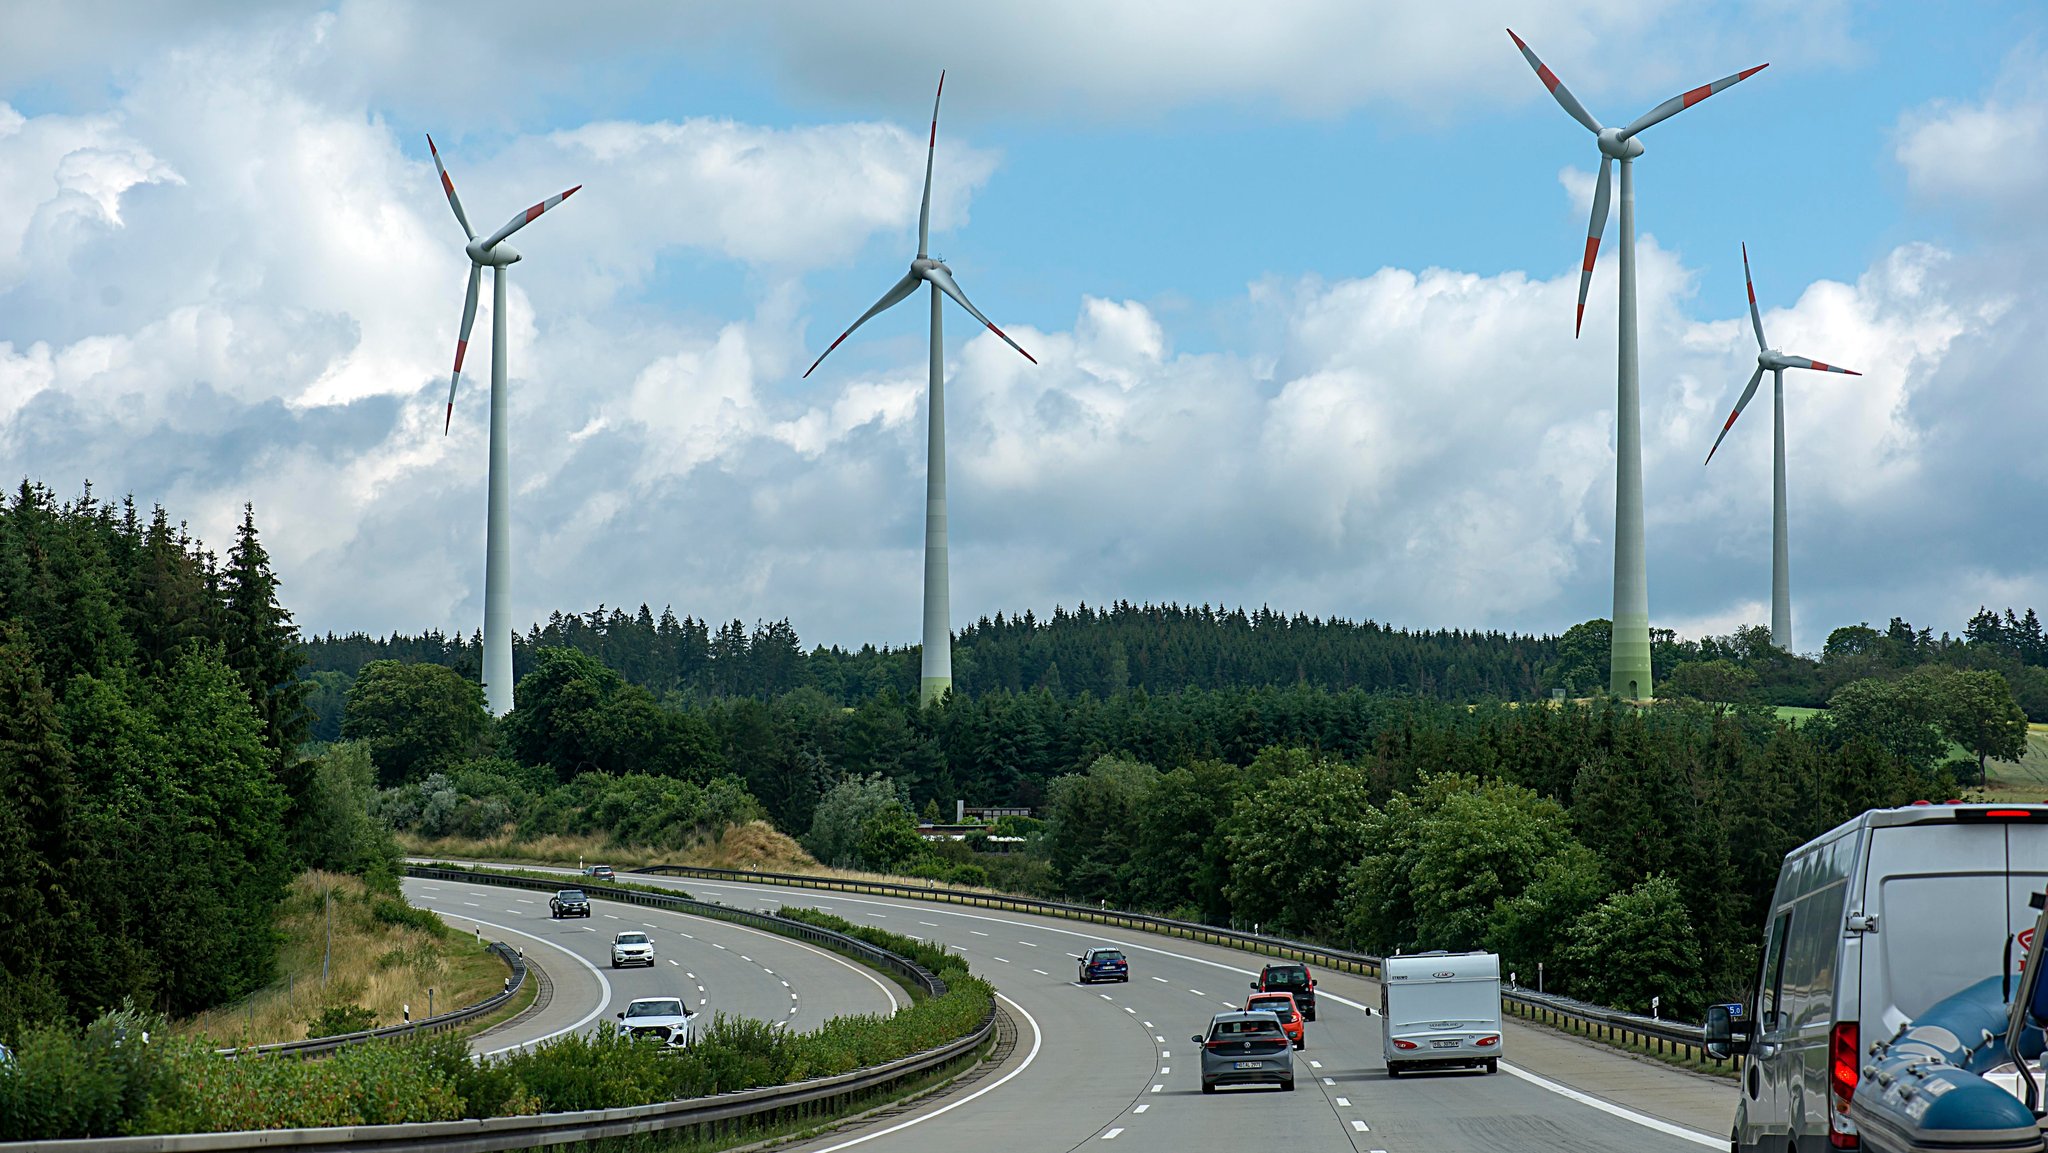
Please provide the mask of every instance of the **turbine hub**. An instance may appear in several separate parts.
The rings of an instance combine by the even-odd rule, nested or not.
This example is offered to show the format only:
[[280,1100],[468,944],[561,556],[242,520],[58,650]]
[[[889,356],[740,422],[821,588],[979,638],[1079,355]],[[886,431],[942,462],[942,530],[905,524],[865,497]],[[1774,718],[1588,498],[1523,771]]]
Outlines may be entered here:
[[1769,370],[1777,370],[1785,367],[1781,353],[1775,348],[1766,348],[1759,351],[1757,359],[1760,366]]
[[942,262],[928,256],[921,256],[914,259],[910,269],[911,273],[923,279],[932,269],[938,269],[950,273],[950,269]]
[[514,248],[507,243],[501,242],[487,249],[481,247],[481,242],[473,241],[464,249],[471,260],[478,265],[503,268],[522,259],[522,255]]
[[1621,128],[1609,127],[1600,131],[1597,138],[1598,147],[1603,155],[1613,159],[1628,160],[1642,155],[1645,150],[1641,143],[1633,137],[1624,138],[1621,134]]

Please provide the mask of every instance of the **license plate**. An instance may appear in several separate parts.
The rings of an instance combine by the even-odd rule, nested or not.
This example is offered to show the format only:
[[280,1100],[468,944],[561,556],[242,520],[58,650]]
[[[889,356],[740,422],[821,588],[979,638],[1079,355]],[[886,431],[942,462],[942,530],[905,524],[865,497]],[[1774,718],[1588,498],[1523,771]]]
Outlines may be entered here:
[[1239,1061],[1234,1063],[1234,1068],[1242,1070],[1251,1069],[1259,1069],[1264,1067],[1264,1063],[1260,1061]]
[[1433,1040],[1431,1043],[1432,1047],[1441,1049],[1448,1048],[1458,1048],[1461,1044],[1460,1040],[1451,1039],[1449,1040]]

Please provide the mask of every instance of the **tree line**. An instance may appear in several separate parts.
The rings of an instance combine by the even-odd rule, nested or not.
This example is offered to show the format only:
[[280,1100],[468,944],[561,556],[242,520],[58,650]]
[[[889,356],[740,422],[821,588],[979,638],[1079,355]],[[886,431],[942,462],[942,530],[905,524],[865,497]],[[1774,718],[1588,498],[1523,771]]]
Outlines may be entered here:
[[298,636],[248,508],[224,559],[161,509],[101,502],[90,491],[61,503],[47,488],[27,482],[0,503],[0,909],[0,1037],[14,1037],[29,1023],[85,1019],[124,1000],[182,1015],[235,998],[269,981],[276,947],[271,915],[295,866],[304,861],[360,866],[381,842],[366,816],[371,781],[298,754],[307,723]]

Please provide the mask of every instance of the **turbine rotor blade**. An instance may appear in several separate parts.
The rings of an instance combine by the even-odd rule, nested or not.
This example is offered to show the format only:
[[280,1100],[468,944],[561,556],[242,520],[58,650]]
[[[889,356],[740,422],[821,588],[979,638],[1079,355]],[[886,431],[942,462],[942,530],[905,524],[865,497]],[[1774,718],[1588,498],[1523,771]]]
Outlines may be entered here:
[[1861,373],[1838,366],[1798,356],[1781,355],[1781,359],[1787,368],[1800,368],[1849,375],[1862,375]]
[[1753,374],[1708,455],[1704,463],[1710,463],[1714,454],[1742,411],[1757,392],[1764,370],[1763,366],[1759,365]]
[[997,336],[1032,363],[1037,365],[1035,358],[995,325],[970,302],[947,270],[941,267],[932,267],[926,273],[927,278],[943,292],[959,304]]
[[1610,206],[1612,158],[1603,156],[1595,190],[1579,288],[1575,326],[1575,339],[1581,330],[1590,283]]
[[1508,28],[1508,33],[1527,61],[1553,96],[1566,112],[1596,135],[1602,131],[1602,126],[1555,75],[1512,30]]
[[539,203],[512,218],[492,235],[482,244],[482,248],[489,249],[519,230],[548,210],[554,207],[571,196],[580,189],[581,185],[577,185],[556,196]]
[[825,358],[856,330],[873,317],[901,302],[912,294],[921,280],[915,272],[909,272],[901,279],[832,343],[803,374],[806,379]]
[[452,182],[438,153],[429,133],[427,137],[431,153],[447,197],[457,219],[468,239],[475,240],[475,233],[469,222]]
[[1742,252],[1749,309],[1754,331],[1760,350],[1766,349],[1768,345],[1763,330],[1746,253],[1746,242],[1742,247]]
[[444,423],[444,437],[452,425],[452,409],[463,364],[477,309],[482,266],[472,262],[463,316],[459,331]]
[[919,237],[917,253],[919,257],[927,256],[933,170],[935,154],[936,128],[940,100],[942,96],[945,73],[942,69],[935,101],[928,147],[927,163],[919,221]]
[[1767,68],[1768,63],[1750,68],[1688,91],[1664,102],[1623,128],[1620,134],[1624,140],[1642,131]]

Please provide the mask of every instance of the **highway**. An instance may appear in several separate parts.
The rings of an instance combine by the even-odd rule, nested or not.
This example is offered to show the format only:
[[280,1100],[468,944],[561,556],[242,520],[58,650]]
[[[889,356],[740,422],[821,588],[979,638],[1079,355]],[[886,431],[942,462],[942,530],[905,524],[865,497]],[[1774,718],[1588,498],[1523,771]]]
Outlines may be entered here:
[[[1042,917],[906,900],[634,874],[627,880],[684,889],[700,899],[768,910],[786,903],[820,908],[857,922],[948,945],[996,984],[1020,1030],[1019,1045],[1000,1075],[980,1080],[969,1095],[944,1098],[885,1124],[792,1146],[818,1153],[864,1145],[920,1153],[972,1148],[1076,1150],[1102,1140],[1145,1149],[1238,1148],[1258,1143],[1385,1153],[1527,1150],[1652,1153],[1725,1149],[1734,1087],[1647,1065],[1518,1025],[1507,1027],[1503,1072],[1489,1076],[1472,1070],[1387,1079],[1380,1056],[1379,1020],[1364,1011],[1379,998],[1373,982],[1340,974],[1319,973],[1319,1020],[1309,1025],[1309,1049],[1296,1054],[1297,1092],[1252,1088],[1202,1095],[1194,1033],[1203,1032],[1212,1013],[1241,1004],[1259,962],[1245,952]],[[1096,942],[1121,946],[1133,963],[1129,983],[1076,986],[1074,954]],[[718,1007],[759,1014],[744,970],[732,974],[731,1001]],[[798,1027],[838,1011],[874,1011],[873,987],[868,1000],[798,1015]],[[576,921],[562,935],[575,944]],[[839,994],[860,991],[841,981]]]
[[[480,1036],[478,1049],[493,1053],[595,1026],[641,996],[681,996],[697,1011],[756,1018],[807,1031],[831,1017],[852,1013],[890,1013],[909,996],[887,978],[836,954],[787,938],[738,925],[668,911],[596,900],[591,918],[551,919],[547,893],[410,878],[402,883],[411,903],[438,913],[456,929],[513,944],[546,969],[555,989],[548,1005],[538,1013]],[[624,930],[645,930],[657,948],[655,966],[610,969],[612,934]]]

